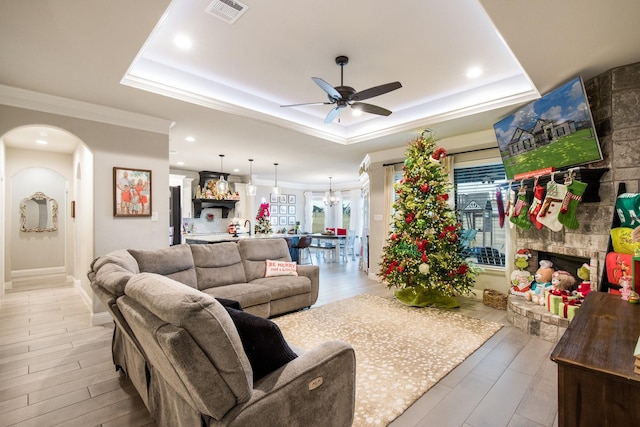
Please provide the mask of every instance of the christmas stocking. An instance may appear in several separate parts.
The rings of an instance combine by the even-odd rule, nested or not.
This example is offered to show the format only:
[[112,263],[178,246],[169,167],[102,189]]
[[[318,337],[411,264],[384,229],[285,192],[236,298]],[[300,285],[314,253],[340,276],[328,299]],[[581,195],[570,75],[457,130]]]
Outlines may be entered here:
[[526,192],[526,187],[521,186],[518,195],[517,200],[514,207],[514,211],[510,221],[522,229],[526,230],[530,229],[531,225],[528,216],[528,210],[529,204]]
[[552,180],[547,185],[547,194],[540,210],[537,216],[537,221],[553,231],[560,231],[563,226],[558,219],[558,217],[562,203],[567,192],[567,186],[563,184],[559,184]]
[[[516,192],[510,188],[509,187],[508,198],[508,203],[507,207],[505,211],[505,217],[512,218],[514,212],[516,200]],[[515,223],[509,221],[509,226],[511,230],[515,227]]]
[[567,192],[563,200],[558,218],[559,222],[569,229],[577,229],[579,225],[576,215],[577,206],[581,200],[584,193],[587,187],[587,184],[574,179],[567,187]]
[[536,183],[534,189],[534,196],[533,201],[530,207],[528,212],[530,221],[535,225],[537,229],[543,229],[543,224],[537,221],[537,216],[542,206],[542,202],[544,198],[544,193],[545,189],[540,185]]

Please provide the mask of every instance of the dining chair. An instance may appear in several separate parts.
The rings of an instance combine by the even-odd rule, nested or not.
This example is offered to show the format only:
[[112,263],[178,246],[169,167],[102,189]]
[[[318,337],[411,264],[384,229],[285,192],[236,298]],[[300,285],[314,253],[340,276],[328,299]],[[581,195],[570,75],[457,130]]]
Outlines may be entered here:
[[297,244],[292,247],[297,250],[297,260],[298,264],[302,264],[303,259],[305,254],[306,254],[308,258],[310,263],[313,264],[311,253],[309,248],[312,242],[312,237],[310,236],[302,235],[298,240]]

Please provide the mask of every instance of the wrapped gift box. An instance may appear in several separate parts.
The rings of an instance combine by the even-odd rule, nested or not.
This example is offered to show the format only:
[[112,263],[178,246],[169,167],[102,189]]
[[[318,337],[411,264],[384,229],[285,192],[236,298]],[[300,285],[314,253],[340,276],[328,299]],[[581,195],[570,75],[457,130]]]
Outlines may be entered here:
[[574,300],[580,298],[576,296],[571,296],[559,294],[554,294],[553,291],[545,291],[545,303],[548,310],[553,314],[557,315],[561,315],[560,311],[563,303]]
[[561,316],[570,320],[575,316],[575,314],[580,307],[582,300],[580,299],[573,299],[575,300],[568,301],[562,304],[562,310],[560,314]]

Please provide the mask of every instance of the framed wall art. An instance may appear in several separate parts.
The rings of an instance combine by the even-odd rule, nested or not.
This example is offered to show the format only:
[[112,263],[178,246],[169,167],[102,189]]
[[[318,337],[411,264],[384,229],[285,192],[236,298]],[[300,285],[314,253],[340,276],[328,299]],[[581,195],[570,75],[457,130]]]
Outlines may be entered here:
[[292,194],[288,195],[288,203],[291,204],[295,204],[296,202],[296,196],[295,194]]
[[151,170],[136,169],[113,167],[113,177],[114,217],[150,217],[152,208],[151,186],[152,188]]

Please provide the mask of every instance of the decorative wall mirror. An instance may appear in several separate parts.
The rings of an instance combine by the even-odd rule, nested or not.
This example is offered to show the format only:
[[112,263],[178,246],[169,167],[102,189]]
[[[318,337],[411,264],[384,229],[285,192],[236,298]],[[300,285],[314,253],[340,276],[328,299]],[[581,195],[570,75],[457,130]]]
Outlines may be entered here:
[[47,196],[41,192],[37,192],[29,197],[22,199],[20,206],[20,231],[31,232],[57,231],[57,223],[58,205],[55,199]]

